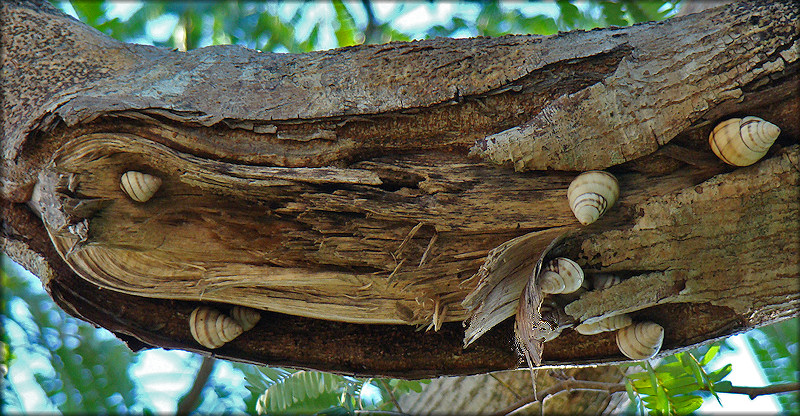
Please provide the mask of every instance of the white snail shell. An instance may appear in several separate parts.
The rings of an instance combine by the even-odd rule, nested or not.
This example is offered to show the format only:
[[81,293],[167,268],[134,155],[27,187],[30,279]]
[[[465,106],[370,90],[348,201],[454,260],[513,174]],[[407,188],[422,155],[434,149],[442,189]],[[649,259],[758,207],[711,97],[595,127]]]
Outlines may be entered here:
[[582,173],[571,182],[567,192],[570,207],[576,217],[581,224],[586,225],[593,223],[611,207],[615,204],[619,196],[619,186],[616,178],[608,172],[595,170]]
[[134,171],[128,171],[120,178],[120,187],[129,197],[138,202],[146,202],[152,197],[162,184],[162,180],[155,176],[140,172]]
[[592,335],[600,333],[613,331],[632,325],[632,319],[626,314],[621,314],[619,315],[611,316],[589,324],[583,323],[575,327],[575,330],[582,335]]
[[778,137],[781,131],[776,125],[754,116],[749,116],[742,118],[734,118],[724,121],[715,127],[709,137],[709,143],[714,153],[727,164],[738,166],[749,166],[762,158]]
[[239,336],[243,331],[242,327],[232,318],[214,309],[206,307],[197,307],[191,314],[189,320],[189,325],[192,335],[197,342],[206,347],[213,349],[221,346]]
[[543,267],[539,277],[540,286],[543,293],[550,294],[571,293],[579,289],[584,279],[584,275],[582,270],[578,264],[571,260],[563,257],[559,257],[550,261]]
[[258,310],[237,305],[231,309],[230,316],[242,327],[243,331],[247,331],[253,328],[261,318],[260,312]]
[[638,360],[650,358],[656,355],[660,349],[662,345],[664,334],[664,328],[656,323],[650,322],[642,322],[622,328],[617,332],[616,341],[618,347],[623,354],[631,359]]
[[597,274],[592,276],[592,288],[595,290],[599,290],[606,289],[620,283],[622,279],[618,275],[602,274]]

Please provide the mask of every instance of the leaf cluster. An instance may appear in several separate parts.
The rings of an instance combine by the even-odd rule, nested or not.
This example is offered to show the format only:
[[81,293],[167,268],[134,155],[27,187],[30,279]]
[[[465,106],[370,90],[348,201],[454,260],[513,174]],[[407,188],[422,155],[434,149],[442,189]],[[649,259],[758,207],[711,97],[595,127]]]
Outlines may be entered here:
[[[37,290],[11,268],[11,261],[3,254],[1,275],[3,291],[3,330],[13,330],[17,336],[8,338],[9,344],[3,343],[3,364],[8,366],[9,373],[17,371],[31,371],[35,381],[40,385],[51,405],[63,412],[118,413],[129,411],[136,403],[137,394],[135,385],[127,371],[135,356],[124,344],[107,332],[98,330],[91,325],[68,315],[56,306],[44,291]],[[15,404],[19,405],[19,397],[9,389],[10,383],[4,382],[3,401],[16,399]],[[20,366],[32,362],[45,363],[32,368],[21,369],[15,362],[24,354],[26,360],[20,360]]]
[[666,359],[654,369],[647,360],[643,364],[636,364],[644,370],[636,373],[626,374],[625,385],[629,398],[643,415],[645,407],[650,415],[684,415],[691,414],[702,406],[705,394],[710,393],[719,401],[718,392],[730,391],[731,383],[723,379],[732,371],[732,365],[728,364],[715,371],[708,372],[705,367],[716,357],[720,350],[720,345],[712,345],[698,362],[691,352],[678,353]]
[[[797,381],[800,375],[798,364],[800,353],[800,331],[798,331],[798,319],[794,318],[750,331],[744,336],[745,340],[768,383],[775,384],[785,382]],[[783,414],[800,414],[800,392],[791,392],[793,393],[775,396]]]
[[253,410],[248,405],[248,411],[254,411],[259,414],[308,414],[331,415],[353,415],[358,410],[388,410],[395,407],[394,398],[411,391],[420,392],[423,385],[430,380],[408,380],[368,378],[364,379],[314,371],[252,366],[244,371],[247,388],[257,399]]

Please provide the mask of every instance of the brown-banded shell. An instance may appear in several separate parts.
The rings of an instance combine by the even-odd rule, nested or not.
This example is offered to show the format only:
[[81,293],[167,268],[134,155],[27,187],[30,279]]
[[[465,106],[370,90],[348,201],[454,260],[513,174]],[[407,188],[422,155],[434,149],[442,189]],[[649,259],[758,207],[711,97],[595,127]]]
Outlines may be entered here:
[[138,202],[146,202],[153,196],[162,184],[162,180],[156,176],[136,171],[128,171],[120,178],[120,187],[130,198]]
[[239,336],[243,331],[242,327],[232,318],[214,309],[206,307],[197,307],[191,314],[189,320],[189,325],[192,335],[197,342],[206,347],[213,349],[221,346]]
[[661,348],[664,336],[664,328],[656,323],[650,322],[642,322],[622,328],[616,333],[616,342],[620,351],[629,358],[636,360],[648,359],[656,355]]
[[582,335],[592,335],[600,333],[613,331],[632,325],[632,319],[626,314],[621,314],[619,315],[611,316],[589,324],[583,323],[575,327],[575,330]]
[[232,308],[230,312],[230,316],[242,327],[243,331],[247,331],[253,328],[261,318],[261,314],[258,310],[237,305]]
[[749,116],[742,118],[733,118],[722,122],[714,128],[709,137],[709,143],[713,152],[727,164],[737,166],[749,166],[762,158],[778,137],[781,131],[779,127],[758,117]]
[[582,173],[571,182],[568,189],[567,194],[570,207],[576,217],[581,224],[586,225],[593,223],[611,207],[615,204],[619,196],[619,187],[617,179],[611,174],[607,172],[594,170]]
[[579,265],[570,259],[562,257],[558,257],[547,263],[542,269],[539,276],[539,282],[542,292],[546,294],[557,294],[574,292],[580,288],[584,278],[583,272]]
[[599,290],[606,289],[620,283],[622,279],[618,275],[604,274],[596,274],[592,276],[592,288],[595,290]]

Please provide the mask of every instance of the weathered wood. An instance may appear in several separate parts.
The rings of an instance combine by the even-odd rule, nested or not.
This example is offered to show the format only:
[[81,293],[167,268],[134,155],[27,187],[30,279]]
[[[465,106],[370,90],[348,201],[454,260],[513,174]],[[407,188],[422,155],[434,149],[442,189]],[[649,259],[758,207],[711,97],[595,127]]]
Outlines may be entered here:
[[[798,277],[798,160],[798,12],[785,3],[745,2],[661,23],[556,35],[424,41],[359,47],[297,55],[263,54],[237,47],[211,47],[185,53],[116,42],[37,2],[4,2],[3,41],[5,93],[2,194],[4,251],[37,274],[57,302],[71,313],[115,331],[131,343],[204,351],[190,336],[186,319],[197,304],[246,305],[266,311],[259,325],[213,353],[225,358],[361,374],[423,377],[507,369],[518,365],[508,313],[514,310],[515,295],[498,296],[501,306],[470,339],[483,335],[465,350],[461,323],[484,305],[499,281],[507,288],[523,287],[540,249],[568,230],[571,236],[553,250],[576,260],[589,273],[618,273],[628,278],[623,284],[568,301],[564,310],[577,320],[592,321],[622,310],[666,328],[665,353],[798,313],[797,295],[783,283]],[[755,166],[735,170],[713,157],[706,135],[720,118],[743,113],[764,117],[784,129],[777,145]],[[591,167],[606,168],[618,177],[622,193],[616,206],[596,223],[579,229],[566,201],[566,189],[577,171]],[[611,333],[586,337],[569,330],[544,346],[544,365],[622,361]],[[155,175],[164,183],[147,203],[133,202],[118,186],[122,173],[132,170]],[[534,252],[514,251],[515,267],[483,266],[493,249],[522,235]]]

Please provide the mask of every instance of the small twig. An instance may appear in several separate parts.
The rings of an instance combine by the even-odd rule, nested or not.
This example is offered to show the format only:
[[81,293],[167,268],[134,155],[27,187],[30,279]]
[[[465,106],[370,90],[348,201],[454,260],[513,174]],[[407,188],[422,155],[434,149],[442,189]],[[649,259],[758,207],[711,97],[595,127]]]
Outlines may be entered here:
[[759,387],[733,386],[727,391],[718,391],[718,393],[723,393],[744,394],[749,396],[751,400],[761,395],[776,394],[800,391],[800,382],[793,382],[795,383],[776,384]]
[[365,10],[367,17],[367,24],[365,30],[365,39],[364,43],[369,44],[373,43],[377,43],[381,40],[377,37],[380,33],[377,21],[370,0],[362,0],[362,4]]
[[392,391],[392,389],[384,379],[379,379],[379,380],[387,391],[389,393],[391,402],[392,402],[398,411],[402,414],[404,412],[403,411],[396,399]]
[[400,412],[389,411],[375,410],[354,410],[353,414],[360,415],[376,415],[399,416],[409,416],[408,414]]
[[190,389],[179,401],[176,412],[177,415],[187,415],[196,408],[199,403],[200,395],[206,384],[213,370],[216,360],[216,358],[204,356],[201,365],[196,374],[194,382]]
[[493,374],[489,373],[488,375],[494,379],[514,395],[517,400],[521,399],[523,397],[509,385],[503,381]]

